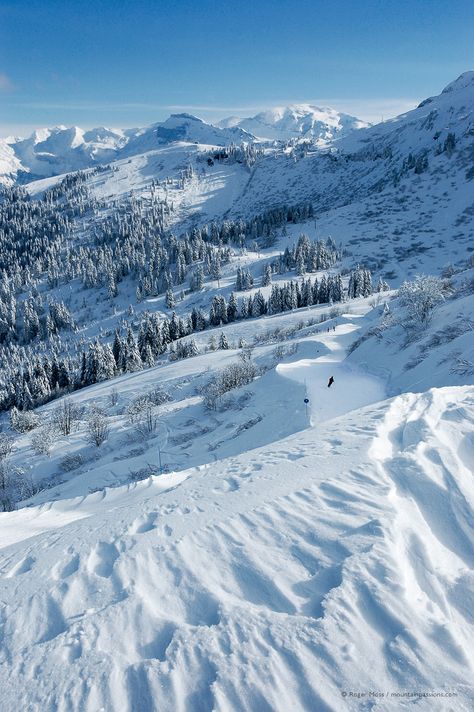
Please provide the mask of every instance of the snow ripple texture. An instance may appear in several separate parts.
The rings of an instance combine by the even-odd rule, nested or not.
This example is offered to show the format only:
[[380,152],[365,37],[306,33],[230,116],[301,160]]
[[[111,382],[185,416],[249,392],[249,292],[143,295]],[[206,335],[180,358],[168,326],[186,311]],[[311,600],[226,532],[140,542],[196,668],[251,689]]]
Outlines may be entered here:
[[[456,699],[418,699],[416,710],[472,710],[474,694],[471,686],[474,632],[473,515],[474,389],[468,387],[436,389],[421,395],[408,394],[364,408],[252,452],[188,471],[71,501],[24,510],[24,541],[4,547],[1,563],[1,710],[55,712],[227,710],[239,711],[302,710],[328,711],[413,709],[413,700],[343,698],[343,691],[455,690]],[[41,517],[51,528],[30,539],[29,522]]]

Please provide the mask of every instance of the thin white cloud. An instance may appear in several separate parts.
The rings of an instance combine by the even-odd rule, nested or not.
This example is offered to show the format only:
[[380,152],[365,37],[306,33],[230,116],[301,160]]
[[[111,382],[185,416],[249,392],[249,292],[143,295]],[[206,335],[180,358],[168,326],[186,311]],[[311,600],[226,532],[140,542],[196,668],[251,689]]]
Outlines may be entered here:
[[392,97],[394,98],[354,99],[330,98],[283,99],[248,105],[180,104],[164,104],[149,102],[124,102],[120,103],[88,102],[69,103],[63,102],[28,102],[14,103],[17,107],[42,110],[94,111],[108,111],[113,112],[142,110],[147,111],[176,111],[203,112],[209,115],[222,116],[233,114],[244,116],[257,113],[265,109],[296,104],[309,104],[322,107],[330,107],[342,112],[349,113],[366,120],[380,120],[381,115],[385,118],[392,117],[415,108],[421,100],[420,98]]
[[[319,105],[328,106],[341,112],[350,114],[368,122],[374,123],[403,114],[415,108],[420,102],[422,98],[410,98],[396,97],[394,98],[366,99],[327,99],[319,101]],[[317,101],[307,103],[314,103],[318,105]]]
[[[133,126],[145,125],[150,122],[150,116],[139,117],[140,112],[162,112],[154,120],[163,120],[169,112],[184,112],[195,113],[208,121],[214,122],[231,115],[236,115],[241,117],[250,116],[266,109],[296,104],[309,104],[321,107],[330,107],[338,111],[350,114],[365,121],[376,123],[399,115],[416,107],[421,99],[404,97],[364,99],[345,99],[337,98],[284,99],[256,104],[236,105],[188,104],[166,104],[139,102],[110,103],[88,102],[67,103],[55,102],[14,102],[17,108],[36,110],[90,112],[111,112],[105,124],[110,125],[131,125],[123,117],[118,121],[117,113],[134,111]],[[45,125],[44,118],[35,124],[0,124],[0,136],[17,135],[23,136],[28,135],[36,128]],[[72,121],[87,129],[97,125],[89,114],[86,121]],[[61,117],[61,122],[70,124],[70,122]],[[48,125],[54,125],[54,121]]]
[[13,123],[0,123],[0,138],[18,137],[22,137],[24,138],[29,136],[37,129],[44,127],[44,122],[39,122],[35,124]]
[[0,72],[0,91],[9,91],[13,89],[13,85],[11,81],[7,75],[3,73]]

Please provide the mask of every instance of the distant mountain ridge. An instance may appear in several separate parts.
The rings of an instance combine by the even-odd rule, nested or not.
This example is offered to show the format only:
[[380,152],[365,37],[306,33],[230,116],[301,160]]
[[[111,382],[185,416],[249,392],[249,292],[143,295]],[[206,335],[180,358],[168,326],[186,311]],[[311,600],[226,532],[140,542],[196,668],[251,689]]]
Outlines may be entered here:
[[294,139],[310,139],[315,146],[323,147],[331,145],[341,154],[368,154],[370,148],[371,156],[392,155],[391,162],[398,156],[401,162],[412,152],[421,161],[420,152],[432,152],[441,139],[445,140],[449,131],[456,133],[456,140],[462,145],[465,138],[472,135],[472,111],[474,103],[474,72],[468,71],[446,86],[439,95],[425,99],[418,107],[393,119],[372,126],[357,118],[330,108],[322,108],[304,104],[270,109],[247,118],[229,117],[214,125],[187,113],[173,114],[164,121],[140,128],[116,129],[101,127],[85,130],[78,127],[59,126],[37,130],[28,138],[12,137],[0,140],[0,183],[29,183],[33,181],[137,156],[176,145],[183,155],[179,158],[181,169],[187,147],[192,152],[196,152],[196,145],[211,146],[278,141],[277,151],[282,143]]
[[[165,120],[142,128],[118,129],[99,127],[88,130],[60,125],[52,128],[37,129],[29,138],[0,139],[0,181],[22,182],[79,170],[157,149],[166,145],[179,142],[217,146],[255,142],[259,140],[287,140],[294,137],[309,137],[327,141],[337,135],[346,135],[349,131],[368,125],[361,121],[330,109],[318,110],[314,107],[302,106],[264,112],[258,115],[261,119],[228,120],[214,126],[188,113],[173,114]],[[269,127],[274,126],[273,132],[259,130],[265,123]],[[260,135],[251,130],[254,126]]]

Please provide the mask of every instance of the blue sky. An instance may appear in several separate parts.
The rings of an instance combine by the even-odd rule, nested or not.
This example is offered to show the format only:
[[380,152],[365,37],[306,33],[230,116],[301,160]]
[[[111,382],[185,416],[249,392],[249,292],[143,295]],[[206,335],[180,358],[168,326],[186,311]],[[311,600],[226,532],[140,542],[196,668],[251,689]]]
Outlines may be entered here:
[[291,0],[243,0],[239,2],[200,0],[60,0],[0,0],[0,135],[29,133],[34,127],[62,124],[84,126],[137,126],[161,120],[173,112],[187,110],[209,121],[233,114],[250,115],[265,107],[301,102],[330,105],[369,120],[396,115],[438,91],[464,71],[474,68],[474,14],[472,0]]

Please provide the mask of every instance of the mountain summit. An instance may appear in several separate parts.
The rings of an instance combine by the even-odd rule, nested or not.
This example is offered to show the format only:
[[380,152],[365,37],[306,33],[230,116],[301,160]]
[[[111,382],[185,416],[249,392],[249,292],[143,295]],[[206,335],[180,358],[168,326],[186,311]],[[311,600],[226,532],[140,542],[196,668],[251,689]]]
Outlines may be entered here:
[[254,116],[245,118],[232,117],[222,120],[218,125],[223,128],[238,127],[251,133],[260,139],[285,141],[295,138],[308,138],[321,142],[326,142],[360,128],[366,128],[369,124],[357,118],[328,107],[319,107],[307,104],[299,104],[283,107],[278,107],[260,112]]

